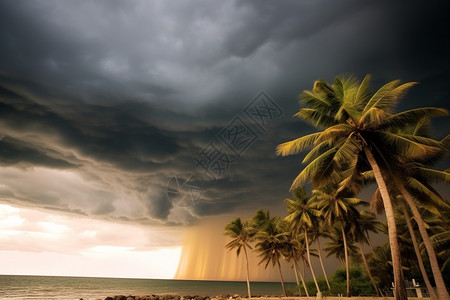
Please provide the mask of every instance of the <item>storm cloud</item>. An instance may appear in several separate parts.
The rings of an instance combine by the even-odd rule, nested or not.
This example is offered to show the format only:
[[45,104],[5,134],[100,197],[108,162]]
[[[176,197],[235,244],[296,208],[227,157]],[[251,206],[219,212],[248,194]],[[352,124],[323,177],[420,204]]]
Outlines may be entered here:
[[[277,158],[273,152],[277,144],[312,131],[310,127],[291,117],[298,109],[297,96],[303,89],[310,89],[314,80],[320,77],[330,81],[336,74],[351,73],[361,77],[368,73],[373,74],[374,86],[396,78],[421,82],[412,91],[401,107],[433,105],[448,108],[449,48],[444,11],[437,5],[425,5],[418,1],[399,2],[383,1],[192,1],[178,2],[156,1],[0,1],[0,179],[0,202],[29,206],[112,220],[171,226],[195,223],[199,218],[242,210],[253,211],[261,207],[280,206],[289,193],[290,183],[301,167],[299,157]],[[256,136],[244,151],[236,154],[219,136],[237,117],[251,128]],[[283,113],[271,119],[261,129],[245,112],[245,108],[264,90]],[[176,205],[169,191],[175,175],[185,179],[199,177],[197,183],[201,189],[193,205]],[[226,169],[217,178],[204,172],[197,160],[213,140],[226,159]],[[448,118],[438,123],[448,131]]]

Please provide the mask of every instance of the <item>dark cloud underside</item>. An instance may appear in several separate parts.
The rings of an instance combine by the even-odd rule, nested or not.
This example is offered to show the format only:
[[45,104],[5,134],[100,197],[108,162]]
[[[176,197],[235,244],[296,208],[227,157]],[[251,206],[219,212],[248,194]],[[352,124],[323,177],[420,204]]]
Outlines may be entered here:
[[[274,153],[275,145],[312,131],[310,127],[291,117],[298,108],[297,95],[319,77],[330,81],[336,74],[353,73],[360,77],[372,72],[375,87],[396,78],[420,82],[400,106],[404,108],[433,105],[448,108],[449,48],[445,11],[439,3],[376,1],[200,1],[178,2],[156,1],[16,1],[0,0],[0,175],[3,181],[0,193],[3,201],[112,219],[170,225],[193,222],[202,216],[217,215],[242,209],[252,210],[265,206],[280,206],[294,177],[301,168],[300,157],[277,158]],[[203,178],[201,200],[192,207],[175,206],[166,192],[173,176],[202,175],[194,159],[237,116],[245,117],[244,108],[262,90],[266,91],[286,114],[266,126],[266,132],[256,130],[259,138],[239,157],[226,147],[221,149],[234,158],[225,174],[216,180]],[[448,132],[449,118],[438,120],[440,138]]]

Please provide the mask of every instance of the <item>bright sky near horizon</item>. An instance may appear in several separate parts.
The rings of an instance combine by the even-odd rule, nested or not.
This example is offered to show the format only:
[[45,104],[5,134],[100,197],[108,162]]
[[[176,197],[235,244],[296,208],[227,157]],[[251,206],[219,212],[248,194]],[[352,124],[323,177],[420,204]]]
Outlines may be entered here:
[[[83,218],[52,212],[14,207],[4,204],[0,204],[0,242],[3,246],[0,252],[0,274],[13,275],[89,276],[96,277],[154,278],[172,279],[177,269],[182,247],[160,247],[156,241],[160,240],[162,233],[153,231],[141,226],[108,222]],[[166,235],[178,235],[176,231],[165,231]]]
[[[275,155],[276,145],[312,132],[312,128],[292,116],[298,109],[298,95],[320,77],[331,82],[338,74],[353,74],[361,79],[368,73],[372,74],[374,89],[394,79],[419,82],[399,105],[399,109],[427,106],[450,108],[450,62],[446,11],[437,4],[424,5],[423,1],[334,0],[257,0],[191,0],[187,1],[141,0],[114,1],[108,0],[0,0],[0,274],[32,274],[171,278],[175,273],[183,249],[214,246],[224,241],[222,224],[217,231],[202,235],[209,223],[239,216],[251,216],[258,208],[272,209],[273,215],[282,215],[285,211],[283,200],[288,197],[291,182],[302,168],[303,155],[280,158]],[[450,118],[440,118],[434,132],[438,139],[449,133]],[[211,258],[218,251],[201,250]],[[184,233],[189,230],[190,240],[183,241]],[[442,190],[444,195],[450,192],[447,184]],[[448,159],[438,167],[448,168]],[[204,257],[195,249],[197,259]]]

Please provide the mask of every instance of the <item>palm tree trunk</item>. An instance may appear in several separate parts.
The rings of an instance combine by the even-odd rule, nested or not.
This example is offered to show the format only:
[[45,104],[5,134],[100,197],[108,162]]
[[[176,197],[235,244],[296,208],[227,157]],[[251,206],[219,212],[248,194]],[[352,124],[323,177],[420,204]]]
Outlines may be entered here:
[[326,270],[325,270],[322,257],[321,255],[320,238],[317,238],[318,250],[318,254],[322,270],[328,287],[328,290],[331,290],[330,284],[328,279],[327,276]]
[[349,266],[348,251],[347,244],[347,240],[343,223],[343,220],[341,220],[341,227],[343,239],[344,247],[345,262],[346,272],[346,296],[349,297],[351,296],[350,291],[350,279]]
[[310,253],[309,248],[309,244],[307,232],[307,231],[306,227],[304,230],[305,236],[305,241],[307,252],[307,256],[308,262],[311,272],[312,276],[316,286],[317,292],[317,297],[320,298],[321,298],[321,292],[317,281],[313,267],[312,268]]
[[394,281],[394,296],[396,300],[407,300],[406,287],[405,289],[404,281],[398,238],[393,208],[387,187],[378,164],[368,146],[364,146],[364,152],[369,163],[374,173],[377,184],[383,201],[388,227],[388,233],[393,265]]
[[399,185],[399,189],[405,200],[410,208],[413,215],[419,228],[420,233],[428,255],[431,267],[432,272],[435,280],[437,292],[439,299],[444,300],[448,300],[450,299],[442,274],[440,270],[435,251],[433,247],[430,239],[426,229],[424,225],[424,222],[414,202],[412,197],[403,185]]
[[378,297],[382,296],[380,294],[377,286],[372,275],[366,259],[364,252],[364,246],[363,242],[360,242],[359,245],[360,253],[363,260],[363,262],[369,277],[377,294]]
[[411,238],[415,253],[419,264],[419,268],[420,270],[426,286],[429,292],[430,297],[433,299],[437,299],[437,295],[435,292],[433,287],[432,287],[425,269],[420,251],[418,245],[414,231],[411,222],[410,217],[404,204],[403,202],[401,206],[403,212],[404,218],[406,222]]
[[247,251],[245,245],[243,246],[246,260],[246,277],[248,292],[248,298],[251,299],[251,294],[249,278],[249,267]]
[[283,277],[282,275],[281,266],[279,260],[277,262],[280,275],[282,288],[283,290],[283,294],[285,298],[287,296],[286,291],[286,290]]
[[299,294],[300,298],[302,296],[302,292],[301,291],[299,279],[297,269],[295,264],[295,260],[292,266],[293,267],[295,276],[298,289]]
[[[303,276],[301,271],[299,270],[298,265],[296,261],[294,262],[295,266],[299,271],[300,278],[302,282],[305,292],[307,297],[309,297],[309,293],[306,286],[304,279],[304,276]],[[304,267],[304,262],[303,265]]]

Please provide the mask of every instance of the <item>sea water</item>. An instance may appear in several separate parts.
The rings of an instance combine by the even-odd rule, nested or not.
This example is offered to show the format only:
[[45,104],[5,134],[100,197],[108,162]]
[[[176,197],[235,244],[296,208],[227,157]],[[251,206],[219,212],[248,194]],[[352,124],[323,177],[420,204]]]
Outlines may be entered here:
[[[204,296],[232,295],[236,294],[247,295],[247,289],[246,282],[213,281],[173,280],[139,279],[103,278],[78,277],[32,276],[0,275],[0,299],[78,299],[83,298],[84,300],[93,299],[103,299],[108,296],[121,295],[151,295],[174,294],[182,296],[188,295],[193,296],[197,295]],[[251,282],[252,296],[282,295],[281,285],[279,282]],[[292,283],[287,283],[286,286],[291,289],[296,286]]]

